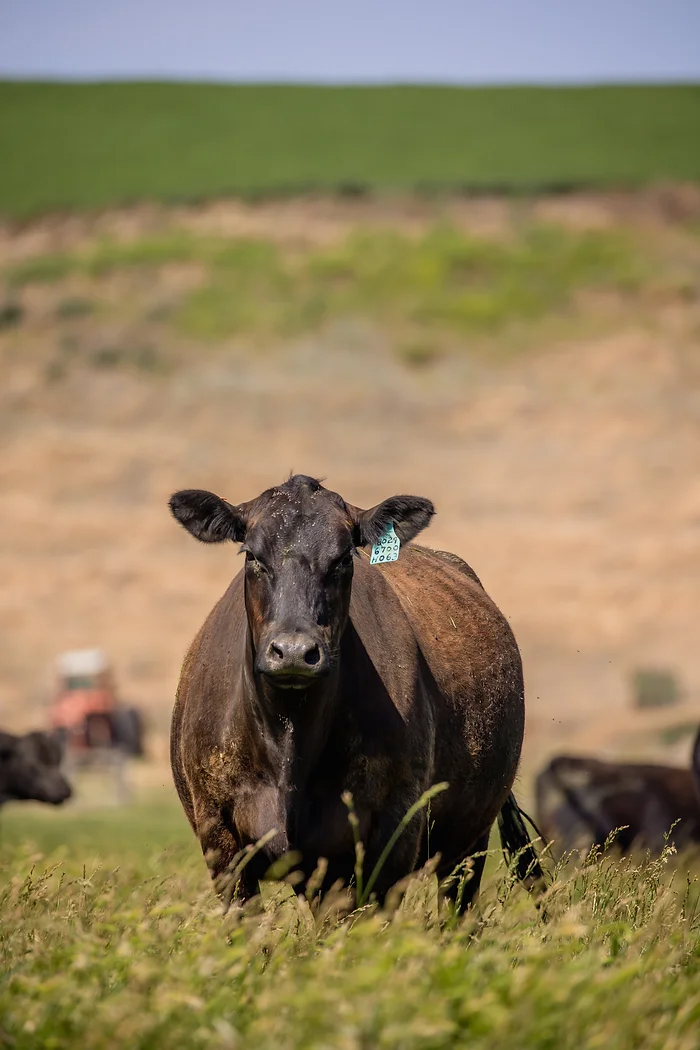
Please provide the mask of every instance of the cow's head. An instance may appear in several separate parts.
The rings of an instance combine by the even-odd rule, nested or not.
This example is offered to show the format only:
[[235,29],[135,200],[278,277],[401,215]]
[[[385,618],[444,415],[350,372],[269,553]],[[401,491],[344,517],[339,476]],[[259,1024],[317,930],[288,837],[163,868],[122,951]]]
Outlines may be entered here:
[[206,490],[182,490],[169,500],[173,516],[196,538],[209,544],[231,540],[241,544],[246,557],[245,580],[246,610],[255,652],[255,672],[274,688],[308,689],[315,681],[328,675],[336,662],[340,638],[347,622],[356,548],[376,543],[391,522],[402,544],[408,542],[427,526],[435,510],[430,500],[412,496],[393,496],[366,512],[350,505],[311,477],[296,474],[280,487],[269,489],[256,499],[236,506]]
[[58,805],[67,800],[72,794],[70,785],[61,771],[62,748],[57,738],[52,734],[36,731],[22,736],[0,733],[0,796],[2,801],[15,800],[33,800]]

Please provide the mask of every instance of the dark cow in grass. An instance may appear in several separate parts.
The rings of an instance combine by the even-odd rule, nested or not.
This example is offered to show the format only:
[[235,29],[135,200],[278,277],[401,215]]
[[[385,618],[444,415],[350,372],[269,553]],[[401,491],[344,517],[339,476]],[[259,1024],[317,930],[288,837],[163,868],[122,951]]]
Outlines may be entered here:
[[37,731],[20,736],[0,731],[0,806],[9,801],[32,800],[58,805],[70,798],[72,792],[69,784],[61,771],[62,748],[57,738],[52,734]]
[[614,832],[616,846],[623,854],[635,849],[647,849],[656,854],[661,853],[667,838],[679,848],[700,842],[700,731],[695,738],[691,770],[650,764],[631,764],[604,762],[589,757],[558,756],[539,774],[536,785],[538,824],[544,840],[552,841],[558,854],[577,849],[586,852],[593,846],[601,847]]
[[[429,834],[424,809],[417,814],[393,848],[374,887],[380,901],[391,886],[439,851],[441,877],[488,844],[490,828],[498,817],[505,851],[519,853],[519,875],[540,875],[537,860],[511,791],[521,751],[524,705],[521,660],[511,629],[470,568],[456,556],[409,545],[435,513],[427,498],[395,495],[369,510],[359,510],[309,476],[295,476],[251,501],[235,506],[208,491],[184,490],[169,500],[173,516],[199,541],[240,543],[245,562],[201,629],[185,658],[173,716],[170,754],[178,794],[220,890],[246,848],[271,835],[240,874],[239,895],[252,896],[271,863],[289,851],[297,854],[300,872],[307,878],[322,857],[329,861],[325,885],[352,880],[357,858],[344,793],[351,793],[365,856],[364,873],[370,873],[400,821],[427,788],[448,781],[449,788],[431,800]],[[367,551],[392,524],[401,544],[398,561],[372,566]],[[463,903],[475,894],[484,862],[478,857]]]

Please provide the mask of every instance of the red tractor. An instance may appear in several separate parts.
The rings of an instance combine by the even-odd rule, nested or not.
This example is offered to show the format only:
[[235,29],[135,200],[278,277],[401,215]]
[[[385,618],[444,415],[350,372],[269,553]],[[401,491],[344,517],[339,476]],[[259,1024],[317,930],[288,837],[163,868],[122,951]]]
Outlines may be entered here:
[[79,760],[96,751],[120,751],[125,755],[139,757],[143,755],[143,724],[138,710],[121,705],[116,695],[112,673],[104,653],[97,648],[65,652],[57,660],[57,687],[51,704],[50,715],[52,727],[62,739],[69,759]]

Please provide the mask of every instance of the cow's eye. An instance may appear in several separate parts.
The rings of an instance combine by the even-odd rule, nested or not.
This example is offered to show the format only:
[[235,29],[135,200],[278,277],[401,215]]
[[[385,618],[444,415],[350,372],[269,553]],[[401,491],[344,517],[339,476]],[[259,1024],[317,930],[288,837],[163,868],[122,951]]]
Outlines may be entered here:
[[353,560],[353,555],[352,551],[349,551],[339,560],[336,566],[336,569],[341,570],[346,570],[352,566]]
[[265,565],[250,551],[246,550],[245,552],[246,556],[246,563],[251,564],[255,572],[259,574],[267,574],[268,571]]

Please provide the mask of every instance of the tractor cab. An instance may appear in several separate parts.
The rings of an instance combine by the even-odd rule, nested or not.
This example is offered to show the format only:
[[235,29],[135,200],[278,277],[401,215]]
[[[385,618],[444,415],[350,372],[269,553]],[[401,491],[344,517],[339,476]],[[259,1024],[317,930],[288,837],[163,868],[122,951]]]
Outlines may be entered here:
[[137,709],[124,707],[118,700],[111,668],[104,652],[99,649],[84,649],[65,652],[59,656],[56,665],[56,687],[50,709],[51,726],[62,739],[67,753],[75,756],[97,749],[119,749],[132,756],[143,755],[141,718]]

